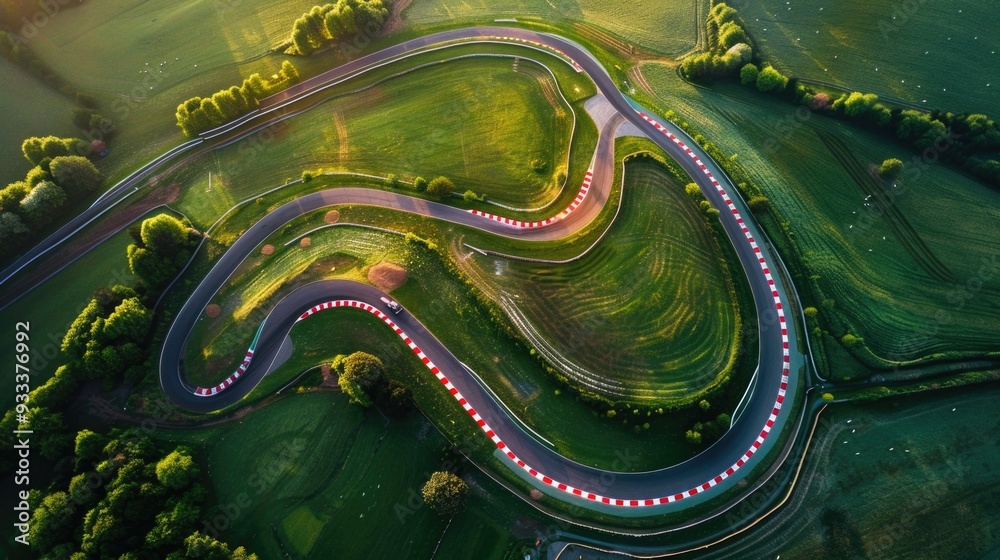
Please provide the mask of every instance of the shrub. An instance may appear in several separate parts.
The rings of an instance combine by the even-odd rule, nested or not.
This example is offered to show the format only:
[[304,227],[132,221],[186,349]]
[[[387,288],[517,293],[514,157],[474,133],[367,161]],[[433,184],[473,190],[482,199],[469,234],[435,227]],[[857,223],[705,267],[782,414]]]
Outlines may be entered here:
[[854,335],[850,333],[846,333],[841,339],[841,342],[845,347],[850,348],[854,346],[863,341],[863,339]]
[[448,197],[455,189],[454,183],[448,178],[443,176],[439,176],[430,181],[426,190],[427,194],[433,197],[441,199]]
[[894,158],[890,158],[883,161],[878,170],[879,175],[885,178],[892,179],[898,178],[903,168],[903,163],[900,159]]
[[747,63],[740,69],[740,81],[742,85],[747,86],[756,85],[759,73],[759,69],[753,63]]
[[439,471],[432,474],[430,478],[421,491],[424,501],[430,508],[443,517],[450,517],[462,511],[466,502],[468,491],[468,486],[463,480],[454,474],[443,471]]
[[788,82],[788,78],[784,76],[771,66],[767,66],[759,72],[756,83],[757,90],[764,92],[772,92],[779,93],[784,90]]

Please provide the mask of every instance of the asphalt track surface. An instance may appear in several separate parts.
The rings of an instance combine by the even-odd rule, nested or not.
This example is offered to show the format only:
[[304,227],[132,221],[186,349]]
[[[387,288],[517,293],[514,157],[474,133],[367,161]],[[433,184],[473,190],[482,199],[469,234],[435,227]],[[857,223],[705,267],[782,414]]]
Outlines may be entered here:
[[[593,165],[594,187],[576,212],[543,228],[518,228],[444,205],[389,192],[354,188],[335,189],[312,193],[281,206],[248,229],[221,257],[181,309],[167,334],[160,362],[160,382],[169,399],[181,407],[200,412],[214,411],[239,401],[264,377],[287,333],[312,307],[338,299],[370,303],[383,315],[390,312],[380,300],[383,294],[373,287],[348,281],[322,281],[298,288],[278,303],[262,326],[251,362],[238,382],[211,396],[200,396],[184,381],[182,357],[189,333],[211,299],[239,265],[270,234],[295,217],[315,209],[338,204],[368,204],[405,211],[474,227],[500,235],[529,239],[561,239],[587,224],[606,202],[614,171],[613,130],[626,119],[662,148],[687,171],[713,206],[721,210],[720,219],[746,272],[756,305],[760,337],[759,378],[744,414],[722,438],[696,457],[670,468],[641,473],[611,473],[583,465],[555,453],[517,426],[507,415],[500,403],[466,372],[460,362],[409,312],[390,317],[427,359],[449,378],[442,382],[454,387],[489,427],[503,458],[516,452],[511,469],[530,464],[538,479],[563,492],[549,492],[572,501],[595,496],[612,505],[640,507],[676,502],[743,477],[764,453],[753,455],[767,436],[775,440],[789,413],[775,409],[776,395],[794,394],[797,375],[786,384],[781,376],[796,345],[794,335],[786,326],[778,294],[785,291],[778,276],[767,273],[767,263],[777,263],[766,244],[752,243],[753,237],[762,238],[753,225],[738,218],[749,213],[739,200],[731,201],[713,181],[713,176],[729,193],[737,190],[692,140],[686,148],[665,134],[664,127],[679,137],[683,135],[668,123],[660,126],[641,116],[621,93],[597,60],[576,44],[554,36],[515,28],[481,27],[448,31],[411,40],[356,60],[308,80],[268,100],[260,113],[243,118],[239,126],[257,119],[268,124],[267,109],[293,102],[369,67],[424,47],[454,40],[498,37],[527,42],[564,53],[584,70],[619,114],[603,127]],[[71,234],[104,206],[126,196],[133,182],[118,185],[90,209],[16,262],[23,266]],[[222,134],[236,127],[229,125],[206,135]],[[185,145],[177,154],[201,142],[193,141]]]

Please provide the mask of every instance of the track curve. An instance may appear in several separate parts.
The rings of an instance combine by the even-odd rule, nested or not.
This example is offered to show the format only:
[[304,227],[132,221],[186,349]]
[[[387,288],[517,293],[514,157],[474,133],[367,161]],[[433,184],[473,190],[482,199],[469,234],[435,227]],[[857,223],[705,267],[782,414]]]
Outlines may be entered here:
[[[389,192],[354,188],[334,189],[311,193],[277,208],[248,229],[220,258],[177,315],[168,332],[160,361],[160,382],[167,396],[179,406],[204,413],[236,403],[264,377],[283,339],[295,323],[322,309],[324,304],[346,302],[379,316],[411,346],[432,370],[496,445],[498,455],[519,475],[564,500],[606,505],[610,509],[688,504],[694,496],[712,495],[732,486],[757,463],[786,421],[785,397],[796,390],[798,376],[790,376],[791,356],[797,355],[795,335],[786,322],[782,280],[770,270],[773,259],[752,222],[742,219],[747,211],[729,180],[701,149],[669,123],[659,123],[625,98],[595,58],[576,44],[554,36],[519,29],[487,27],[449,31],[409,41],[317,76],[292,88],[282,102],[315,92],[327,80],[342,80],[351,73],[350,67],[363,67],[438,42],[477,37],[523,42],[561,52],[575,68],[587,73],[618,113],[603,126],[593,164],[592,183],[570,213],[529,225]],[[250,354],[243,359],[240,383],[230,383],[207,395],[183,381],[183,358],[187,336],[207,304],[240,263],[269,235],[298,215],[327,206],[342,204],[371,204],[458,223],[500,235],[529,239],[560,239],[588,224],[606,201],[614,167],[613,130],[625,120],[640,129],[688,172],[713,206],[721,210],[719,218],[733,244],[751,286],[760,330],[759,381],[746,409],[728,433],[701,454],[677,466],[643,473],[615,473],[587,467],[557,454],[520,429],[486,390],[469,376],[462,364],[410,313],[390,318],[380,301],[383,294],[373,287],[348,281],[329,280],[303,286],[281,300],[262,325]]]

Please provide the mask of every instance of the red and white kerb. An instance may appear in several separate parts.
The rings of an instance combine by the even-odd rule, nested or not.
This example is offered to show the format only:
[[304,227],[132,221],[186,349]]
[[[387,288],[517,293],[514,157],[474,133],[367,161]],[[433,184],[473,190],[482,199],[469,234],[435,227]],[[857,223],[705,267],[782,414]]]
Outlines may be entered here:
[[[368,311],[383,321],[401,338],[458,402],[499,450],[517,466],[542,483],[557,490],[591,501],[619,507],[645,507],[676,502],[709,490],[745,466],[760,448],[770,433],[782,408],[789,382],[790,358],[788,330],[782,302],[766,260],[733,202],[699,157],[678,138],[659,123],[639,111],[640,116],[666,135],[689,155],[713,184],[742,228],[747,241],[756,253],[762,271],[770,287],[780,326],[783,348],[783,361],[780,384],[771,413],[755,440],[739,459],[726,469],[702,483],[680,493],[642,499],[619,499],[593,493],[568,485],[539,472],[520,459],[490,427],[445,375],[420,349],[408,335],[388,316],[370,304],[353,300],[335,300],[316,305],[302,314],[297,321],[301,321],[322,310],[344,307],[352,307]],[[224,382],[210,389],[198,388],[195,393],[204,396],[214,395],[230,386],[247,368],[254,352],[248,351],[241,367]],[[486,217],[516,227],[540,227],[558,219],[551,218],[545,222],[524,223],[480,213]],[[567,215],[580,205],[590,185],[593,171],[588,171],[584,185],[576,200],[561,216]]]
[[537,228],[547,226],[567,217],[581,205],[591,187],[593,176],[593,169],[589,169],[586,174],[577,196],[571,204],[559,214],[542,221],[528,222],[516,220],[480,211],[475,209],[468,211],[473,214],[494,221],[517,228]]

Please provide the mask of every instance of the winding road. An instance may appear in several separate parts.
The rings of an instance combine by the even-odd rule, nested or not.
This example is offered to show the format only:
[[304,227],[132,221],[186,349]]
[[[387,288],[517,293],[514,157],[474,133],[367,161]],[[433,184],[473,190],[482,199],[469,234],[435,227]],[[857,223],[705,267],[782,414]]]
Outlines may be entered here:
[[[645,513],[654,514],[696,503],[695,496],[712,496],[736,485],[769,450],[788,421],[790,405],[799,383],[797,343],[785,311],[788,300],[782,279],[771,269],[777,262],[757,230],[731,182],[705,152],[670,123],[659,123],[624,96],[598,61],[578,44],[555,36],[516,28],[476,27],[442,32],[415,39],[363,57],[301,83],[261,104],[262,110],[204,136],[209,139],[250,125],[256,129],[281,119],[278,109],[370,69],[441,43],[463,40],[516,42],[532,48],[556,52],[569,64],[588,75],[617,114],[603,122],[589,177],[571,208],[540,222],[524,223],[389,192],[357,188],[340,188],[311,193],[279,207],[249,228],[217,262],[178,313],[166,337],[160,360],[160,382],[167,396],[180,407],[205,413],[240,401],[267,374],[283,341],[295,323],[324,310],[350,306],[375,314],[400,336],[494,443],[497,455],[517,474],[552,496],[614,513],[622,508],[652,508]],[[562,239],[588,224],[606,203],[614,176],[614,131],[627,121],[663,149],[692,177],[719,215],[749,281],[754,300],[760,336],[758,379],[745,410],[724,437],[695,457],[671,468],[639,473],[613,473],[582,465],[554,452],[516,425],[502,406],[419,321],[406,311],[394,316],[379,299],[385,294],[370,286],[343,280],[322,281],[303,286],[283,298],[268,315],[251,347],[234,374],[216,388],[192,387],[184,381],[182,358],[189,333],[208,304],[239,264],[271,234],[302,213],[337,204],[376,205],[470,226],[502,236],[541,240]],[[116,204],[143,175],[133,174],[125,186],[118,185],[66,228],[66,236],[49,238],[15,264],[21,268],[97,217],[104,206]],[[147,171],[200,143],[197,138],[142,168]],[[10,268],[0,278],[1,283],[19,269]]]

